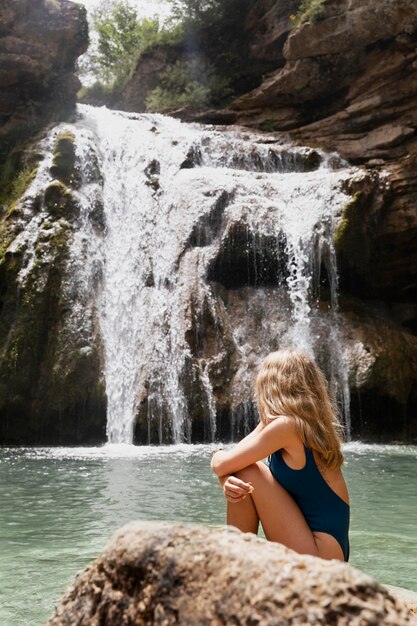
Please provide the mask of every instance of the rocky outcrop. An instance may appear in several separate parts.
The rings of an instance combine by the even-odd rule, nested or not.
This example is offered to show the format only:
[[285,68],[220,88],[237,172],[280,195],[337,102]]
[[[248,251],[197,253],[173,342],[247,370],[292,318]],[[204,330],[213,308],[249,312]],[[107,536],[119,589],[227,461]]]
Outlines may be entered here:
[[[305,23],[291,31],[288,8],[280,3],[260,2],[248,17],[247,26],[254,54],[266,56],[273,41],[280,47],[285,61],[258,88],[234,101],[230,108],[236,111],[236,121],[247,124],[262,125],[288,132],[292,138],[304,144],[336,150],[351,162],[387,171],[383,205],[375,218],[373,207],[361,207],[362,232],[371,221],[373,233],[368,233],[366,245],[370,249],[367,261],[363,263],[361,240],[357,241],[349,256],[341,258],[341,286],[358,295],[394,300],[411,300],[416,296],[417,272],[416,243],[417,233],[417,191],[415,181],[417,110],[417,7],[412,0],[376,2],[330,1],[326,3],[325,17],[314,23]],[[277,31],[272,25],[263,36],[258,26],[272,14]],[[282,31],[285,20],[287,24],[287,34],[284,41]],[[349,227],[345,234],[352,239],[352,232]]]
[[351,400],[352,426],[352,438],[378,442],[390,441],[395,442],[417,440],[417,423],[413,416],[417,414],[417,337],[393,322],[390,311],[380,303],[374,302],[372,307],[358,300],[351,299],[347,302],[342,300],[342,305],[347,310],[341,314],[342,342],[345,350]]
[[2,3],[0,9],[0,160],[3,161],[10,149],[27,138],[49,121],[62,119],[74,108],[77,92],[81,85],[75,74],[75,61],[88,47],[88,31],[85,7],[67,0],[17,0]]
[[194,525],[180,525],[138,522],[122,527],[102,553],[75,581],[62,598],[56,611],[45,626],[61,626],[105,624],[180,624],[184,625],[237,624],[284,624],[288,626],[307,623],[358,626],[374,625],[401,626],[416,624],[417,620],[402,602],[371,578],[348,565],[335,560],[327,561],[314,557],[300,555],[277,543],[268,542],[249,533],[242,533],[233,527],[210,528]]
[[103,441],[105,437],[105,416],[106,404],[102,370],[100,340],[89,288],[74,279],[82,259],[76,256],[81,253],[78,232],[81,207],[74,193],[80,182],[80,168],[75,156],[74,137],[70,131],[58,127],[46,138],[40,134],[32,145],[19,153],[19,172],[12,182],[21,191],[18,198],[9,197],[0,220],[0,440],[6,444],[82,443]]

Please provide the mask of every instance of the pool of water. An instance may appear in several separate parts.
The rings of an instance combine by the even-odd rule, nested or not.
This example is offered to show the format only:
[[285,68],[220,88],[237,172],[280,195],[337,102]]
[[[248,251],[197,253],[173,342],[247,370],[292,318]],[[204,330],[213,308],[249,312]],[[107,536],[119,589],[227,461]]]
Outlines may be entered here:
[[[0,624],[6,626],[40,626],[51,614],[60,596],[77,572],[97,555],[114,531],[123,524],[134,519],[183,521],[212,525],[225,523],[225,500],[209,467],[212,445],[141,446],[114,446],[95,448],[0,448]],[[351,564],[372,575],[382,582],[417,591],[417,447],[368,445],[353,443],[345,446],[346,460],[345,475],[350,489],[352,522],[351,531]]]

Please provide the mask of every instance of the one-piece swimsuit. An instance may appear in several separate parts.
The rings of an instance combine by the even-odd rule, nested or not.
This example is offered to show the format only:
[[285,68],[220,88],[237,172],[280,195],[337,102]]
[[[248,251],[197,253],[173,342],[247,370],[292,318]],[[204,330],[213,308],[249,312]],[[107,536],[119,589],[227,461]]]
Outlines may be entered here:
[[293,469],[288,466],[282,457],[281,450],[278,450],[269,456],[269,468],[275,478],[292,496],[302,512],[311,530],[330,534],[337,540],[342,549],[345,561],[349,560],[349,540],[350,506],[341,497],[336,494],[323,477],[317,466],[312,450],[304,445],[306,460],[304,467],[300,469]]

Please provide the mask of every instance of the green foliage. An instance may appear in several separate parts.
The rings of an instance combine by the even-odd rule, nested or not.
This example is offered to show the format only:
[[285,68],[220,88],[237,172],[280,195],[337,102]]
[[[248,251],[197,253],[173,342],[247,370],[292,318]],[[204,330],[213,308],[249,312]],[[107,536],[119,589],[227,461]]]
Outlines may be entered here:
[[[84,102],[98,102],[112,106],[118,106],[121,93],[132,75],[143,54],[157,46],[162,46],[167,50],[167,59],[175,59],[157,77],[158,85],[148,93],[146,101],[148,111],[165,111],[187,105],[196,106],[225,106],[235,92],[248,91],[257,84],[257,70],[256,63],[251,62],[244,30],[244,23],[251,0],[166,0],[171,6],[173,18],[162,26],[157,19],[137,21],[137,11],[129,6],[126,0],[107,0],[93,15],[93,45],[84,62],[83,72],[96,78],[94,84],[83,88],[77,96]],[[212,59],[211,63],[202,61],[202,59]]]
[[197,59],[188,62],[178,61],[174,64],[167,67],[160,75],[160,85],[149,93],[146,100],[147,111],[165,111],[188,105],[197,107],[215,103],[229,94],[228,80],[217,75],[213,65],[206,65]]
[[92,15],[92,44],[89,50],[78,65],[81,76],[95,77],[96,81],[93,86],[84,89],[80,96],[92,95],[91,91],[99,93],[101,89],[103,99],[110,99],[113,91],[121,91],[133,72],[140,54],[148,48],[157,44],[166,44],[177,42],[182,32],[179,26],[174,26],[169,29],[162,26],[157,18],[150,19],[146,18],[138,21],[137,11],[125,0],[110,0],[97,8]]
[[113,79],[122,78],[130,72],[133,62],[137,57],[138,51],[144,47],[144,42],[148,42],[153,40],[158,31],[158,21],[146,19],[138,24],[136,11],[123,2],[118,2],[114,7],[111,14],[107,16],[99,9],[95,16],[95,27],[98,37],[97,51],[93,58],[100,68],[105,81],[109,82]]
[[326,9],[325,4],[327,0],[302,0],[299,7],[298,11],[296,15],[291,15],[290,18],[293,23],[293,27],[295,28],[299,27],[302,23],[307,22],[313,23],[317,21],[324,16]]
[[217,19],[221,18],[224,8],[224,4],[223,0],[170,0],[171,9],[174,20],[180,22],[186,27],[191,25],[194,29],[197,26],[203,26]]

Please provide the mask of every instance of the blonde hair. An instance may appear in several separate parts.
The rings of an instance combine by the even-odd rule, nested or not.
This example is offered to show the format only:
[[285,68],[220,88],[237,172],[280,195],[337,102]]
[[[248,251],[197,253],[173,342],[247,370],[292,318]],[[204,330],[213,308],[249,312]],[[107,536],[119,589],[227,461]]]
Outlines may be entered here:
[[294,349],[283,349],[271,353],[265,358],[260,368],[256,381],[256,400],[261,421],[265,424],[278,417],[288,416],[293,418],[301,439],[306,446],[317,451],[326,466],[330,468],[339,468],[343,463],[344,459],[341,449],[343,427],[339,421],[336,407],[330,397],[326,379],[314,360],[305,353]]

